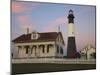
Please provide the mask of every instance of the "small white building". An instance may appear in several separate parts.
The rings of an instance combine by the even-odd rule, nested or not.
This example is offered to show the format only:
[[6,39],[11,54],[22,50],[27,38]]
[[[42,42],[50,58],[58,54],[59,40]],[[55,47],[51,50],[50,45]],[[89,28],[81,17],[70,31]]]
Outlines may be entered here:
[[90,45],[85,46],[80,52],[81,56],[81,58],[86,59],[95,59],[96,57],[96,49]]
[[64,53],[63,49],[64,43],[63,37],[61,32],[46,32],[42,33],[36,32],[34,30],[34,32],[26,34],[24,34],[18,37],[12,41],[17,49],[18,54],[18,58],[27,58],[42,57],[63,57],[63,53]]

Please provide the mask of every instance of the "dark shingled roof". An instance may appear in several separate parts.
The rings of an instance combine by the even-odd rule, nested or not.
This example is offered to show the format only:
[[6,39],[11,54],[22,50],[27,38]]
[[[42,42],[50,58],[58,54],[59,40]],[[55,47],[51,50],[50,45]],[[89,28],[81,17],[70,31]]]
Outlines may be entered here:
[[[59,32],[47,32],[43,33],[38,33],[39,35],[38,39],[31,39],[31,33],[27,34],[24,34],[18,37],[11,42],[18,43],[25,43],[34,42],[38,42],[43,41],[41,42],[50,41],[55,41],[59,33],[61,36],[62,36],[61,32],[57,33]],[[63,39],[63,37],[61,38]],[[63,41],[63,42],[64,42],[65,41]]]

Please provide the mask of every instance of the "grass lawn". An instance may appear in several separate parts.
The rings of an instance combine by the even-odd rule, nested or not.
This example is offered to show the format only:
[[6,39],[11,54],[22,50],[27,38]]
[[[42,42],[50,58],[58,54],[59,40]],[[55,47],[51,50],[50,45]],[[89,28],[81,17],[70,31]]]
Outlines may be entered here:
[[32,63],[30,64],[26,63],[24,64],[12,64],[12,75],[16,74],[20,74],[31,73],[37,73],[50,72],[64,71],[80,70],[83,70],[96,69],[96,64],[53,64],[49,63],[51,64],[47,63],[46,64],[44,63]]

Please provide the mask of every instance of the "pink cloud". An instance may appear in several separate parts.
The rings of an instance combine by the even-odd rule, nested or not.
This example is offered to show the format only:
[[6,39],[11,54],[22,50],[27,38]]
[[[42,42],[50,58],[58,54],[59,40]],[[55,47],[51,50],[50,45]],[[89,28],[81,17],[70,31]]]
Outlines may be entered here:
[[20,28],[24,29],[29,28],[31,30],[35,29],[35,26],[36,24],[30,20],[32,19],[28,18],[30,17],[26,15],[24,16],[17,16],[17,21],[19,22],[20,26]]
[[26,16],[18,16],[17,19],[23,28],[24,27],[25,27],[30,24],[29,22],[29,18]]
[[58,26],[66,23],[67,22],[66,18],[67,19],[65,16],[64,17],[60,17],[54,20],[49,22],[47,26],[48,27],[45,27],[43,31],[49,31],[47,32],[57,31],[58,30]]
[[52,23],[49,24],[56,25],[61,25],[67,22],[66,18],[67,19],[64,15],[64,17],[60,17],[50,22]]
[[12,2],[12,12],[16,13],[20,13],[25,11],[26,10],[24,5],[19,3],[20,2]]
[[28,11],[33,9],[31,8],[35,8],[41,4],[39,3],[32,3],[28,5],[28,2],[14,2],[13,0],[12,5],[12,12],[15,13],[19,13],[28,12]]

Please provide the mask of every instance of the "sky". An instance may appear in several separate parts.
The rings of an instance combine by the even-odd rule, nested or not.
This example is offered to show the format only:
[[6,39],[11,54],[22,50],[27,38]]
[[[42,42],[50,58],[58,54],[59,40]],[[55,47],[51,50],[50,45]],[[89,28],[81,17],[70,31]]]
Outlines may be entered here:
[[74,12],[75,20],[74,18],[75,31],[75,35],[77,51],[81,50],[83,48],[88,44],[91,44],[94,48],[95,46],[95,25],[96,27],[95,18],[96,15],[95,10],[95,6],[77,5],[65,4],[49,3],[30,2],[13,1],[12,0],[11,13],[11,36],[12,40],[21,35],[26,33],[26,28],[29,28],[30,32],[34,31],[35,29],[38,32],[57,32],[59,31],[58,28],[60,25],[60,31],[62,32],[64,40],[66,45],[65,44],[65,49],[67,48],[68,28],[68,20],[67,18],[69,10],[72,9]]

